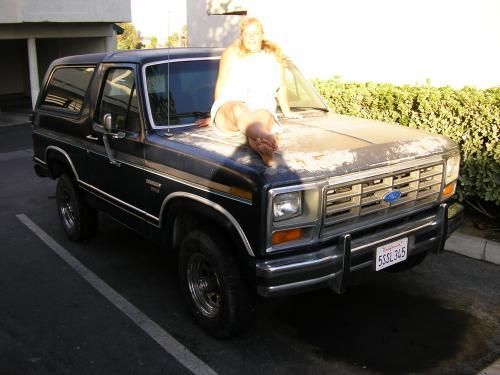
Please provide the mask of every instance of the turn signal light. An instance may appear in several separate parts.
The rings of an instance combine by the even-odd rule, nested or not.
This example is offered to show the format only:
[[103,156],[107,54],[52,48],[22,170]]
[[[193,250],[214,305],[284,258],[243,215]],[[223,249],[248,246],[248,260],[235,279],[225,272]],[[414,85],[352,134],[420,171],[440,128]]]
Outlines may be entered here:
[[300,239],[302,236],[302,229],[300,228],[296,228],[292,229],[274,232],[272,235],[272,244],[275,245],[282,243]]
[[452,182],[452,183],[445,186],[442,191],[442,196],[443,198],[447,198],[452,195],[454,194],[456,186],[456,181]]

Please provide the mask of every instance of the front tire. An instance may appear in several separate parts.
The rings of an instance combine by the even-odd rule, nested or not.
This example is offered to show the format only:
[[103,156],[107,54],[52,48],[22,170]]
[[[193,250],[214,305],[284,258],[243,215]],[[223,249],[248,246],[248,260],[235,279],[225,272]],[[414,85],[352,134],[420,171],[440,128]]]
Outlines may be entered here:
[[62,226],[66,234],[71,240],[78,241],[83,241],[93,236],[97,229],[97,222],[98,218],[97,211],[88,204],[82,197],[75,185],[74,180],[64,173],[58,180],[56,190],[56,198],[57,208]]
[[252,325],[255,314],[255,302],[253,296],[245,283],[236,260],[227,247],[222,235],[214,229],[202,230],[197,229],[190,232],[183,241],[180,249],[179,266],[180,287],[197,322],[212,335],[219,338],[225,338],[234,336],[246,330]]

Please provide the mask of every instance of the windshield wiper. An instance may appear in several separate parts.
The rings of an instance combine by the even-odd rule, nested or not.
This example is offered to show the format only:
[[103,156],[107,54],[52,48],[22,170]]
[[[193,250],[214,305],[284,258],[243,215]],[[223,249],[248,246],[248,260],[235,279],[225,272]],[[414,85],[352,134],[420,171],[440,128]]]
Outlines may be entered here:
[[290,107],[290,109],[308,109],[319,110],[325,112],[329,112],[328,108],[324,107],[305,106],[304,106],[292,106],[294,107]]
[[194,111],[190,112],[184,112],[174,113],[170,113],[170,118],[182,118],[189,117],[202,118],[206,118],[210,116],[210,112]]

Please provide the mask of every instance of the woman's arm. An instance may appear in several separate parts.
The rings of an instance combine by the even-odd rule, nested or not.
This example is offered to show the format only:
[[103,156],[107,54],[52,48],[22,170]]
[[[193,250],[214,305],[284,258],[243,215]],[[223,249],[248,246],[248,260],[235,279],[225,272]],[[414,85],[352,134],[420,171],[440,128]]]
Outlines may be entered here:
[[286,80],[285,69],[283,65],[281,68],[281,82],[280,87],[277,94],[278,103],[279,103],[281,110],[284,116],[288,118],[295,118],[299,117],[297,114],[292,112],[290,108],[288,99],[286,83]]

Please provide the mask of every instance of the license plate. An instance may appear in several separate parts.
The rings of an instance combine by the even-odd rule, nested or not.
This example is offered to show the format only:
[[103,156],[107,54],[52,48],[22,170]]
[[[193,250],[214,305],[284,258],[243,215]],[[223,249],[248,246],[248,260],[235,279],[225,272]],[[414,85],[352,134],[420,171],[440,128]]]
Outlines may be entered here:
[[408,238],[403,238],[376,248],[376,262],[375,266],[377,272],[378,271],[395,264],[403,261],[407,259],[408,251]]

